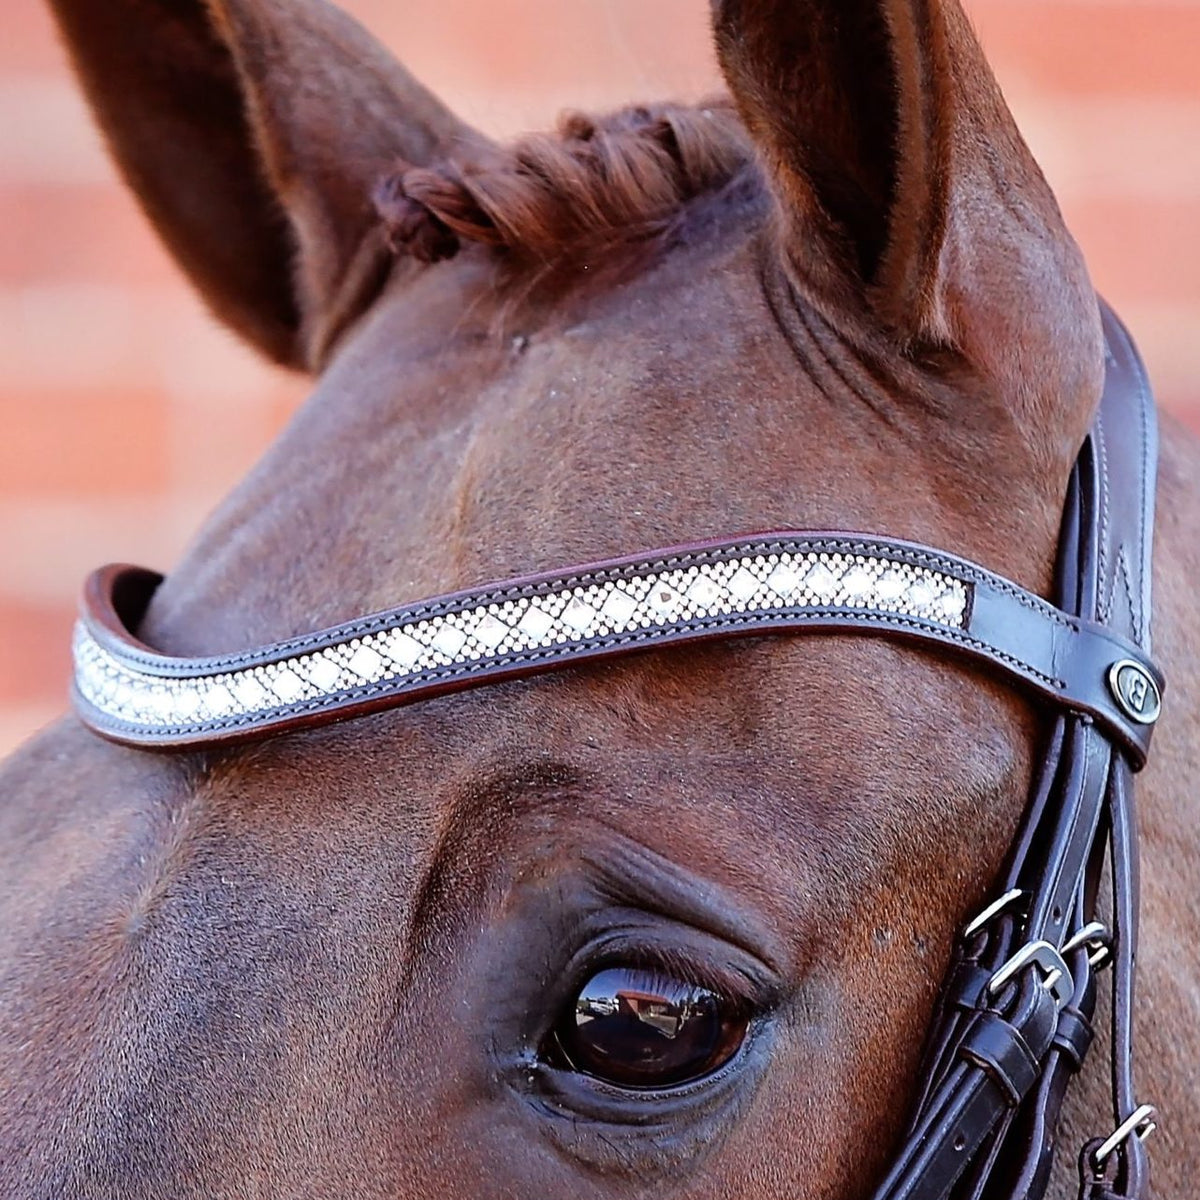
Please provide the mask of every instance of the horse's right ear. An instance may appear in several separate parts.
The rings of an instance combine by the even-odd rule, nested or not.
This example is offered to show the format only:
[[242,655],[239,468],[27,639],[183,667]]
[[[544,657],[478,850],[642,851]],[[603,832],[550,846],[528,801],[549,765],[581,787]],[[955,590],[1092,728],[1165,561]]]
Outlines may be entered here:
[[164,241],[218,316],[275,360],[299,367],[317,367],[334,338],[365,308],[382,281],[387,259],[372,205],[372,188],[398,161],[422,165],[460,143],[480,141],[349,17],[320,0],[51,0],[72,57],[114,155]]
[[1020,347],[1027,361],[1043,351],[1062,358],[1064,331],[1082,330],[1089,362],[1098,366],[1096,306],[1090,283],[1049,188],[1022,140],[958,0],[711,0],[717,49],[726,78],[765,163],[783,221],[783,238],[794,273],[813,301],[834,319],[864,317],[904,345],[951,346],[984,363],[1001,347]]

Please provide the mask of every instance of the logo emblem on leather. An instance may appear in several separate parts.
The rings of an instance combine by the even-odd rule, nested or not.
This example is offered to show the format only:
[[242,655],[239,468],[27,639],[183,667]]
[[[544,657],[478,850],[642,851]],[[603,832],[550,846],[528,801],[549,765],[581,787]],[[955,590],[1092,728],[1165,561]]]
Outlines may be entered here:
[[1142,665],[1130,660],[1122,660],[1113,665],[1109,673],[1109,686],[1122,710],[1133,720],[1144,725],[1153,725],[1160,717],[1162,701],[1157,683]]

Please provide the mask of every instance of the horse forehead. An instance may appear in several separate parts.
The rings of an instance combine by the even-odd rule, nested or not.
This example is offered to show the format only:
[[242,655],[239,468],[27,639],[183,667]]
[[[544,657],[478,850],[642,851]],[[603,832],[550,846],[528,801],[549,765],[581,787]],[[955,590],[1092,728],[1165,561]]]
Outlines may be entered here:
[[[929,514],[930,482],[917,470],[897,474],[895,437],[871,410],[828,396],[779,331],[762,289],[759,247],[744,233],[714,252],[673,256],[635,279],[550,314],[509,313],[506,322],[479,307],[478,282],[468,270],[430,275],[382,307],[336,361],[315,395],[259,469],[209,525],[153,606],[145,634],[164,649],[193,654],[235,650],[461,587],[678,542],[771,527],[866,526],[899,509]],[[932,534],[929,516],[891,531],[901,535]]]

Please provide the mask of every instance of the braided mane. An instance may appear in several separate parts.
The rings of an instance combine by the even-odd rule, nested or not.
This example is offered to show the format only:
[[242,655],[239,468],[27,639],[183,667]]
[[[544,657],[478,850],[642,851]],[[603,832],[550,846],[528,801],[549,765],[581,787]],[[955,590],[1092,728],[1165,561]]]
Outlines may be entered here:
[[490,147],[425,167],[403,166],[384,179],[376,189],[375,204],[393,250],[428,263],[455,256],[466,242],[482,244],[505,252],[518,263],[544,268],[586,267],[623,247],[666,238],[677,227],[688,200],[720,190],[740,176],[752,159],[751,144],[729,101],[721,100],[701,106],[658,105],[628,108],[601,118],[574,113],[563,116],[555,133],[529,135],[506,147]]

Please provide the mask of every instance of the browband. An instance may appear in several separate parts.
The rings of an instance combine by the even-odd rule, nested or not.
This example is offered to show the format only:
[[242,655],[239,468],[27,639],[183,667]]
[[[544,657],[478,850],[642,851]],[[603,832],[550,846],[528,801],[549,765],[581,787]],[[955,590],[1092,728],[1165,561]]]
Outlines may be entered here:
[[754,635],[855,630],[935,643],[1013,676],[1056,705],[1096,720],[1121,741],[1137,765],[1144,763],[1160,705],[1162,677],[1137,646],[1099,624],[1073,617],[1018,586],[962,558],[905,542],[856,534],[784,532],[683,547],[475,589],[399,608],[255,650],[218,657],[182,659],[157,654],[133,634],[162,577],[134,567],[107,567],[90,578],[75,641],[77,707],[88,726],[109,738],[134,745],[182,746],[255,737],[422,700],[436,695],[653,647]]

